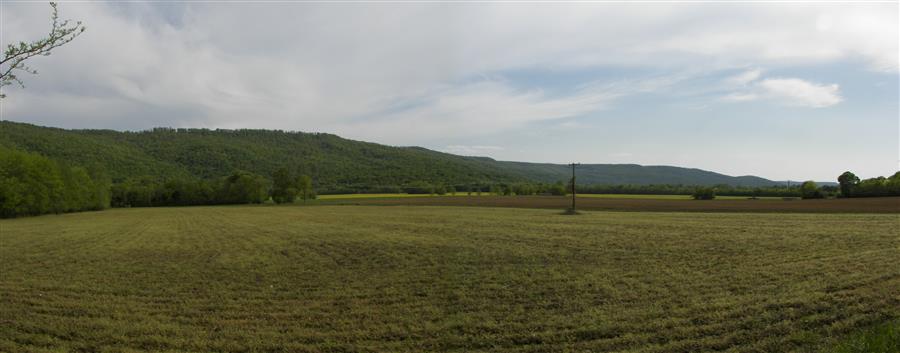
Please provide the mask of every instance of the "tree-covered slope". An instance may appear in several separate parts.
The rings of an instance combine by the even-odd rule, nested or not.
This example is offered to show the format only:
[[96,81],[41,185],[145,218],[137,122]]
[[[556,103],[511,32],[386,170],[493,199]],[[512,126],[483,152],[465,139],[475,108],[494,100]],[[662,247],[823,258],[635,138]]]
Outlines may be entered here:
[[[279,168],[285,168],[314,177],[317,187],[337,187],[403,185],[417,182],[454,184],[529,181],[555,182],[568,179],[571,170],[565,165],[498,161],[482,157],[463,157],[416,147],[396,147],[345,139],[330,134],[256,130],[159,129],[137,132],[123,132],[108,130],[67,130],[6,121],[0,123],[0,145],[41,154],[50,158],[88,166],[101,164],[115,181],[133,177],[149,176],[162,179],[183,176],[195,176],[203,178],[221,177],[235,170],[245,170],[264,175],[270,175]],[[732,177],[703,170],[664,166],[585,164],[578,168],[579,183],[594,184],[664,184],[705,185],[724,184],[752,186],[774,185],[772,181],[756,177]]]
[[83,131],[67,130],[6,121],[0,121],[0,145],[16,149],[37,153],[56,160],[92,167],[98,165],[103,166],[112,177],[118,179],[130,176],[145,175],[165,175],[173,177],[190,175],[190,173],[180,166],[154,157],[133,145],[121,142],[114,137],[128,133],[109,132],[108,134],[89,134],[87,130]]
[[264,175],[270,175],[281,167],[312,176],[319,186],[352,185],[401,185],[413,182],[446,183],[476,183],[525,181],[525,179],[502,170],[500,166],[475,159],[437,152],[415,147],[394,147],[345,139],[334,135],[264,130],[157,129],[139,132],[121,132],[109,130],[66,130],[5,121],[0,123],[0,145],[38,153],[51,158],[84,165],[103,165],[114,180],[143,176],[165,178],[182,175],[191,175],[203,178],[221,177],[235,170],[245,170]]

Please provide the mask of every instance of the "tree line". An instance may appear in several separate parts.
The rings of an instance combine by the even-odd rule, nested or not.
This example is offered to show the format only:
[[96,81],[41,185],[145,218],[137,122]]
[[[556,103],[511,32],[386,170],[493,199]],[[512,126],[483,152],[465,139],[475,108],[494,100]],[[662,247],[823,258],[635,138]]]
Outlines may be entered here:
[[[279,168],[269,177],[246,171],[239,170],[218,178],[207,178],[179,175],[166,179],[151,175],[127,178],[114,183],[99,164],[88,167],[74,165],[31,153],[0,147],[0,218],[103,209],[109,207],[135,207],[246,204],[267,202],[286,203],[316,198],[316,192],[312,178],[302,173],[303,167],[292,173],[287,168]],[[636,194],[691,195],[696,199],[714,199],[716,195],[758,197],[797,197],[808,198],[900,196],[900,171],[889,177],[879,177],[861,180],[849,171],[838,177],[839,186],[819,186],[811,181],[792,186],[747,187],[726,185],[706,186],[676,185],[577,185],[578,194]],[[399,186],[372,186],[364,184],[352,184],[324,189],[322,193],[399,193],[440,195],[463,193],[470,195],[492,194],[497,195],[565,195],[571,192],[571,184],[518,182],[446,184],[423,181],[411,181]]]
[[849,170],[840,175],[837,179],[839,186],[819,186],[813,181],[806,181],[799,186],[800,195],[803,199],[836,198],[881,197],[900,196],[900,171],[889,177],[885,177],[881,176],[862,180]]
[[724,184],[709,186],[685,185],[677,184],[643,185],[623,184],[621,185],[593,185],[583,186],[579,185],[577,188],[577,193],[594,194],[623,194],[656,195],[693,195],[697,193],[706,194],[703,198],[707,198],[711,191],[714,195],[727,196],[768,197],[800,197],[799,187],[795,186],[778,185],[757,187],[739,186],[735,186]]
[[[322,190],[320,194],[384,193],[430,194],[435,195],[454,194],[458,193],[475,194],[485,193],[508,196],[513,195],[568,195],[571,191],[571,184],[560,181],[553,183],[529,183],[525,182],[503,183],[443,184],[417,181],[400,186],[385,186],[351,185],[340,187],[330,187]],[[781,185],[758,187],[735,186],[724,184],[709,186],[670,184],[649,185],[627,184],[614,185],[602,184],[590,184],[588,185],[577,185],[576,192],[583,194],[632,194],[655,195],[693,195],[699,191],[722,196],[771,197],[801,197],[801,190],[799,185],[789,186]]]
[[[616,185],[602,184],[578,185],[576,191],[582,194],[627,194],[650,195],[690,195],[696,199],[713,199],[717,196],[768,197],[799,198],[809,199],[822,198],[900,196],[900,171],[889,178],[879,177],[861,180],[851,173],[847,172],[837,179],[841,187],[831,185],[819,186],[813,180],[793,185],[778,185],[755,187],[722,184],[710,186],[671,184],[644,185],[634,184],[622,184]],[[571,192],[571,184],[560,182],[554,183],[478,183],[453,185],[418,181],[401,186],[385,186],[351,185],[340,187],[333,187],[323,190],[322,194],[376,193],[396,193],[441,195],[458,193],[475,194],[487,193],[495,195],[565,195]]]
[[243,204],[262,203],[271,200],[276,203],[289,203],[299,199],[308,200],[316,197],[310,176],[292,173],[283,168],[273,174],[272,179],[246,171],[236,171],[225,177],[214,179],[203,179],[191,177],[178,177],[167,180],[159,180],[149,176],[128,179],[113,185],[102,167],[85,167],[71,165],[31,153],[0,147],[0,217],[4,218],[103,209],[110,207],[138,207]]
[[0,147],[0,217],[6,218],[10,217],[104,209],[110,205],[110,180],[100,168],[87,168],[65,164],[39,155]]
[[893,196],[900,196],[900,171],[891,176],[886,178],[882,176],[862,180],[850,171],[846,171],[838,177],[840,192],[841,197],[870,197]]
[[245,171],[236,171],[229,175],[218,179],[205,179],[185,177],[162,181],[155,180],[151,177],[130,179],[112,186],[112,207],[139,207],[244,204],[259,204],[271,200],[276,203],[290,203],[300,199],[305,200],[315,198],[311,177],[304,175],[294,175],[282,167],[271,178]]

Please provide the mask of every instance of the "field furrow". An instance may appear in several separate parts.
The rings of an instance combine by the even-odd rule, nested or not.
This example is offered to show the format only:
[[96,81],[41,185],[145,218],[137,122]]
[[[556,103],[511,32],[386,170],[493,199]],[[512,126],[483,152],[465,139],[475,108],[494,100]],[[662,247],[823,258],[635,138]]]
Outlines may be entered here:
[[257,352],[559,352],[623,351],[628,352],[814,352],[861,328],[900,317],[900,229],[896,214],[665,213],[591,212],[572,218],[551,210],[499,208],[336,206],[284,207],[208,207],[126,209],[0,221],[0,352],[84,351]]

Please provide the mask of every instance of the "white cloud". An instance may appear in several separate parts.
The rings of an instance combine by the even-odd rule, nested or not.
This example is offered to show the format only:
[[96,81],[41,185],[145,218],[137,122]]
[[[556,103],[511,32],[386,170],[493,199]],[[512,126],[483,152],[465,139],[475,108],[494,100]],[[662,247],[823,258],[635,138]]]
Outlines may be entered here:
[[780,102],[785,105],[818,108],[833,106],[843,101],[838,84],[820,84],[797,78],[769,78],[761,79],[762,69],[752,69],[725,79],[725,89],[738,90],[727,94],[720,99],[729,102],[747,102],[768,99]]
[[804,106],[817,108],[828,107],[840,103],[843,99],[840,94],[839,89],[839,85],[835,84],[822,85],[795,78],[779,78],[777,79],[766,79],[761,81],[759,85],[764,91],[768,95],[784,101],[791,105]]
[[726,101],[735,102],[744,102],[757,100],[761,97],[757,94],[753,93],[732,93],[721,98]]
[[[571,117],[605,108],[621,96],[653,91],[672,83],[651,81],[602,82],[566,92],[491,80],[472,83],[473,78],[518,70],[571,70],[625,67],[670,72],[745,67],[783,67],[844,60],[862,61],[872,69],[897,72],[898,39],[896,4],[823,5],[791,4],[688,4],[647,6],[643,4],[338,4],[282,3],[163,4],[61,3],[61,16],[86,22],[89,31],[48,58],[36,58],[33,64],[42,74],[25,77],[27,90],[11,88],[4,103],[3,118],[70,127],[148,128],[156,125],[273,128],[331,132],[390,143],[417,143],[437,134],[461,136],[473,131],[496,132],[534,122]],[[806,106],[829,106],[840,99],[837,87],[776,81],[760,85],[761,71],[750,70],[735,79],[761,90],[731,97],[738,100],[777,94]],[[0,13],[4,41],[41,37],[47,28],[47,4],[3,3]],[[412,128],[425,132],[419,137],[395,132]],[[405,111],[391,110],[398,106],[409,106]]]
[[583,85],[566,94],[554,95],[539,89],[520,89],[505,80],[487,79],[462,84],[448,85],[409,98],[404,102],[416,102],[403,109],[388,110],[374,114],[370,117],[333,125],[331,129],[345,136],[364,139],[372,136],[393,141],[398,144],[410,144],[416,141],[469,136],[485,136],[525,126],[530,123],[559,120],[577,117],[606,109],[623,97],[665,90],[685,78],[684,74],[660,77],[612,82],[595,82]]
[[353,121],[334,126],[335,130],[349,136],[377,136],[401,143],[412,143],[409,138],[422,139],[431,139],[439,137],[473,136],[490,134],[521,126],[528,123],[573,117],[603,109],[616,99],[633,91],[613,86],[594,86],[584,87],[571,95],[553,96],[539,89],[517,89],[505,81],[485,80],[461,85],[447,86],[432,90],[410,100],[418,103],[403,110],[386,111],[368,119]]
[[849,59],[863,59],[872,70],[894,72],[898,70],[898,15],[897,5],[861,4],[810,5],[806,4],[779,4],[775,6],[764,4],[748,4],[744,6],[731,4],[707,5],[706,11],[693,11],[698,17],[697,21],[661,38],[655,48],[718,58],[724,64],[740,62],[765,66],[778,65],[797,65],[830,62]]

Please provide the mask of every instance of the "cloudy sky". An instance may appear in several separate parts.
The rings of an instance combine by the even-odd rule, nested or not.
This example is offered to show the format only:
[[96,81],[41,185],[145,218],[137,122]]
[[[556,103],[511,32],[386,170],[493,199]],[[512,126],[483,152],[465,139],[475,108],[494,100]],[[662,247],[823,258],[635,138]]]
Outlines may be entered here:
[[[694,167],[735,175],[751,174],[779,180],[831,180],[848,168],[862,177],[893,174],[898,168],[900,103],[898,3],[630,3],[223,3],[134,3],[62,2],[60,16],[86,23],[84,35],[48,56],[30,61],[39,74],[25,77],[26,88],[7,87],[0,108],[3,119],[58,127],[139,130],[155,127],[260,128],[334,133],[344,137],[393,145],[416,145],[452,153],[534,162],[630,163]],[[4,2],[0,4],[0,41],[5,45],[14,41],[37,39],[49,29],[47,3]]]

